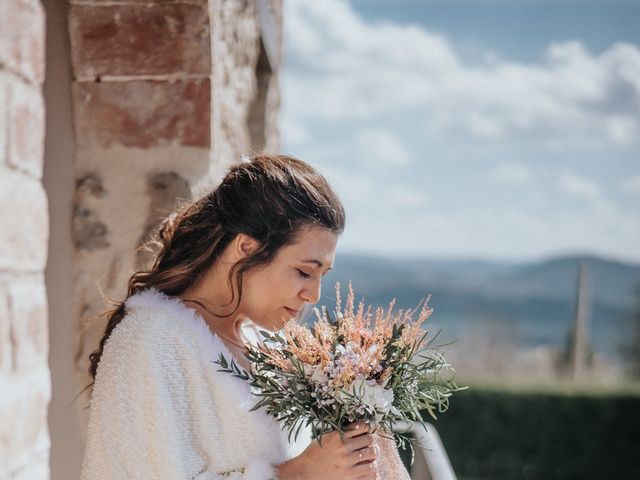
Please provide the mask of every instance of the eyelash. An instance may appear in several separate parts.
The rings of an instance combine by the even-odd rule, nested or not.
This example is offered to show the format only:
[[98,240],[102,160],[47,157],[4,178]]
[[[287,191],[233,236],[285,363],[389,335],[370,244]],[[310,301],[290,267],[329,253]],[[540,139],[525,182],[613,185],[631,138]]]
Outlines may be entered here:
[[[308,274],[304,272],[299,269],[296,269],[303,278],[310,278],[311,276],[311,274]],[[322,276],[323,279],[325,277],[327,273],[324,273]]]
[[312,276],[307,273],[304,273],[303,271],[298,268],[296,268],[296,269],[300,275],[300,276],[306,278],[310,278],[308,277]]
[[311,276],[311,275],[304,272],[299,269],[297,269],[297,270],[302,277],[306,278],[310,278]]

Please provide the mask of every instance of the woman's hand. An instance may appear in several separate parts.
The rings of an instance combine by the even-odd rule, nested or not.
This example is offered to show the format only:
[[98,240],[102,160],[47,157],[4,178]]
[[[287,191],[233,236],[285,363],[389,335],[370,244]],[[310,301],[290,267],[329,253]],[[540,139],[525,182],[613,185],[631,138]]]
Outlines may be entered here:
[[339,479],[348,480],[352,479],[373,480],[377,479],[376,470],[379,447],[375,444],[374,435],[368,432],[366,424],[360,422],[349,425],[344,435],[344,443],[336,430],[322,436],[322,446],[315,440],[298,456],[278,466],[277,479],[282,480],[292,480],[297,479],[316,480]]

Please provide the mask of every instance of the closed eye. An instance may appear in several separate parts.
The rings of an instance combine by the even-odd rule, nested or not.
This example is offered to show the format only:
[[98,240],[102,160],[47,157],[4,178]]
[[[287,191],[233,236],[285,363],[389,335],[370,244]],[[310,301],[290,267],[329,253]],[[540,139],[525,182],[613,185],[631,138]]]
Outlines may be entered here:
[[302,277],[306,278],[310,278],[311,275],[304,272],[299,269],[297,269],[297,270]]

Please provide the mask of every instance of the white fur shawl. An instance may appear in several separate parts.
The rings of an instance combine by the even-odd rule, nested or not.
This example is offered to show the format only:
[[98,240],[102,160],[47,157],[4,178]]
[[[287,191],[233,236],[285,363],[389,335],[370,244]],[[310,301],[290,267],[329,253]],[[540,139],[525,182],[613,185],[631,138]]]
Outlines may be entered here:
[[286,436],[274,420],[261,410],[248,412],[257,400],[245,382],[227,373],[218,371],[219,365],[212,363],[221,353],[228,359],[233,357],[220,338],[212,333],[200,315],[194,310],[186,307],[179,298],[167,296],[151,288],[131,296],[125,303],[126,315],[113,331],[105,346],[98,369],[91,402],[81,480],[133,479],[200,480],[227,479],[262,480],[274,478],[274,466],[296,455],[309,443],[309,431],[292,446],[287,445]]

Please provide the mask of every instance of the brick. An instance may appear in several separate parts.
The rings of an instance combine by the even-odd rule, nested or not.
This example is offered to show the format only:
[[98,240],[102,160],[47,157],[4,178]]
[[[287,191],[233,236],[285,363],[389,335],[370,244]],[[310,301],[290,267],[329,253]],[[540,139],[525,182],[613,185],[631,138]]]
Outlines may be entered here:
[[2,218],[2,227],[0,231],[0,271],[31,271],[40,272],[44,270],[46,264],[48,236],[48,207],[46,195],[41,182],[22,173],[9,170],[0,166],[0,218]]
[[5,0],[0,2],[0,59],[0,63],[19,74],[29,81],[35,84],[41,84],[44,79],[44,62],[45,20],[44,11],[39,1],[35,0]]
[[116,144],[128,147],[146,148],[174,143],[185,146],[210,147],[210,133],[211,89],[209,79],[191,79],[178,81],[156,81],[152,80],[119,82],[82,82],[73,84],[74,114],[77,145],[82,148],[105,147]]
[[209,16],[206,2],[193,4],[181,3],[100,5],[96,4],[71,4],[69,18],[69,26],[74,74],[77,79],[84,79],[100,77],[106,75],[121,76],[135,75],[190,74],[211,75],[211,43],[209,29]]
[[13,355],[13,368],[19,372],[24,372],[41,364],[47,364],[48,348],[48,322],[46,293],[43,278],[39,276],[32,279],[21,279],[12,284],[8,290],[8,303],[11,320],[11,336]]
[[9,109],[7,118],[8,130],[7,134],[8,150],[8,156],[7,160],[9,164],[41,180],[42,175],[44,148],[44,104],[41,87],[27,84],[18,78],[12,78],[7,83],[7,92]]

